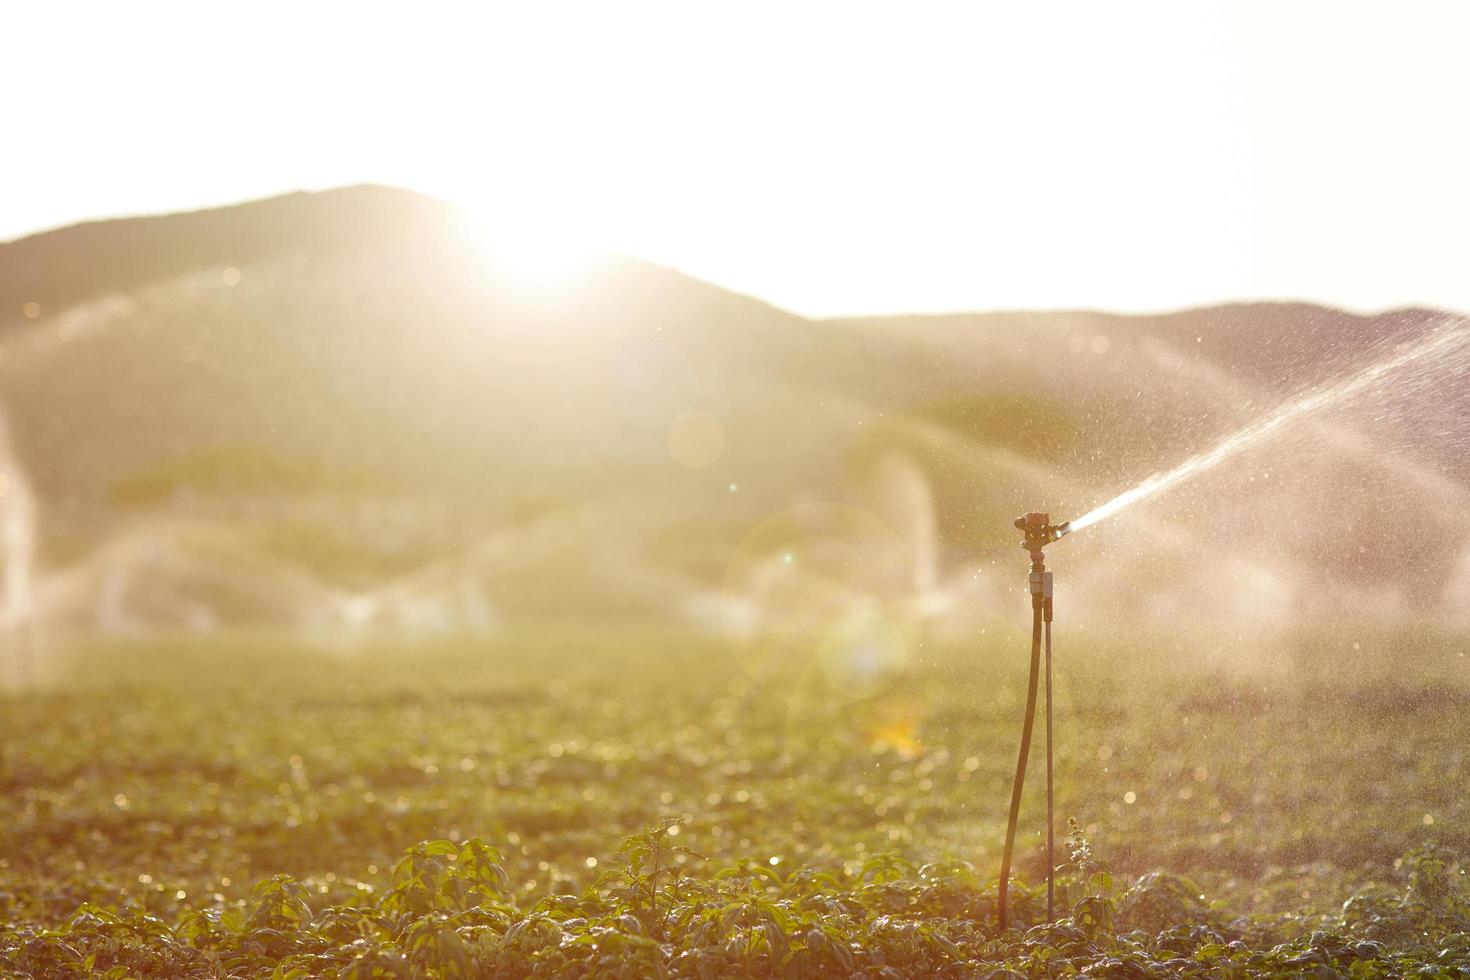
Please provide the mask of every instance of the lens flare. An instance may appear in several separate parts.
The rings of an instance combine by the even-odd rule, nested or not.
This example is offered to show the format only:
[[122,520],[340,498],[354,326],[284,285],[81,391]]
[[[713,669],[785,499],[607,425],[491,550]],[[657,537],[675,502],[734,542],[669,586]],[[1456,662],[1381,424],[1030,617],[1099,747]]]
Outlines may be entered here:
[[701,469],[712,465],[723,456],[726,441],[724,428],[719,419],[705,411],[694,410],[682,413],[670,425],[666,433],[666,445],[671,457],[682,466],[689,469]]
[[867,699],[888,690],[902,677],[911,657],[913,637],[900,621],[878,609],[866,608],[857,610],[832,625],[823,640],[817,657],[823,676],[832,689],[852,699]]
[[726,593],[734,598],[725,622],[726,637],[735,658],[747,675],[768,693],[795,700],[812,682],[851,700],[875,695],[890,686],[902,673],[912,655],[919,628],[912,598],[912,547],[893,528],[869,512],[845,504],[808,504],[782,511],[758,525],[739,546],[726,572]]

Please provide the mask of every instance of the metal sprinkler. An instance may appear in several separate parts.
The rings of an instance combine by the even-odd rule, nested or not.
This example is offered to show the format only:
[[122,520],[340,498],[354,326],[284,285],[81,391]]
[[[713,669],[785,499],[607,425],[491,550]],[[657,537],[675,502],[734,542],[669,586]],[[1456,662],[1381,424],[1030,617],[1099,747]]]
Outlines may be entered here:
[[999,926],[1003,930],[1008,927],[1008,886],[1022,792],[1034,723],[1043,641],[1045,649],[1047,862],[1047,920],[1054,919],[1054,817],[1052,711],[1052,658],[1051,625],[1053,617],[1053,574],[1045,568],[1043,548],[1071,531],[1071,522],[1052,525],[1048,513],[1033,512],[1015,520],[1014,526],[1025,534],[1022,546],[1031,556],[1029,583],[1033,614],[1032,643],[1026,707],[1016,772],[1013,784],[1005,844],[999,880]]

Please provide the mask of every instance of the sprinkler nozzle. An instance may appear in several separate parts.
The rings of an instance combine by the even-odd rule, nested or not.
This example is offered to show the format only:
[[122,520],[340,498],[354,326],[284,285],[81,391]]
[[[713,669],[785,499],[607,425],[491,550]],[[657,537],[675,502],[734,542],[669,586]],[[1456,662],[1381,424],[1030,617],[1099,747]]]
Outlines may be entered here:
[[1033,560],[1041,561],[1043,548],[1071,531],[1071,521],[1055,525],[1051,524],[1049,514],[1042,512],[1032,512],[1014,520],[1014,526],[1023,531],[1024,539],[1021,546],[1031,554]]

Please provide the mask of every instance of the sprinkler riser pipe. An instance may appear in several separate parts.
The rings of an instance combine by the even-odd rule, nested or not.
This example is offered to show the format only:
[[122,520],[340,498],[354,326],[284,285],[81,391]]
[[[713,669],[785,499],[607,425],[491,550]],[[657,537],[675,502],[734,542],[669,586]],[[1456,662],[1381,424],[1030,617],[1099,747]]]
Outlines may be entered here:
[[1008,890],[1021,798],[1033,729],[1043,641],[1045,646],[1046,736],[1046,792],[1047,922],[1054,921],[1054,899],[1055,877],[1052,710],[1052,664],[1051,625],[1053,617],[1053,575],[1045,566],[1043,548],[1071,531],[1070,521],[1054,526],[1046,512],[1032,512],[1012,522],[1024,535],[1022,547],[1029,553],[1031,564],[1028,585],[1033,613],[1031,663],[1028,678],[1027,701],[1016,772],[1013,782],[998,888],[998,918],[1001,929],[1009,928]]
[[1053,577],[1050,571],[1040,570],[1033,570],[1029,577],[1029,590],[1031,595],[1039,595],[1048,600],[1053,599]]

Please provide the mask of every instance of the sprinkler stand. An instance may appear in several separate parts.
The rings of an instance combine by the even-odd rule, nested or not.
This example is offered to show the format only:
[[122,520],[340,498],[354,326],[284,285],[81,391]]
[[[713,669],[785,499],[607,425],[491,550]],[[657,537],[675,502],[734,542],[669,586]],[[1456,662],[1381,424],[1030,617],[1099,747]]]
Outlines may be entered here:
[[1026,708],[1016,773],[1013,783],[1006,838],[999,881],[998,908],[1000,928],[1004,930],[1009,926],[1008,888],[1022,792],[1033,730],[1043,642],[1045,649],[1047,850],[1047,920],[1054,920],[1054,811],[1052,713],[1052,659],[1051,626],[1053,615],[1053,577],[1045,566],[1043,548],[1070,531],[1070,523],[1051,525],[1048,513],[1033,512],[1013,522],[1024,534],[1023,548],[1028,551],[1031,561],[1029,584],[1033,614],[1032,644]]

